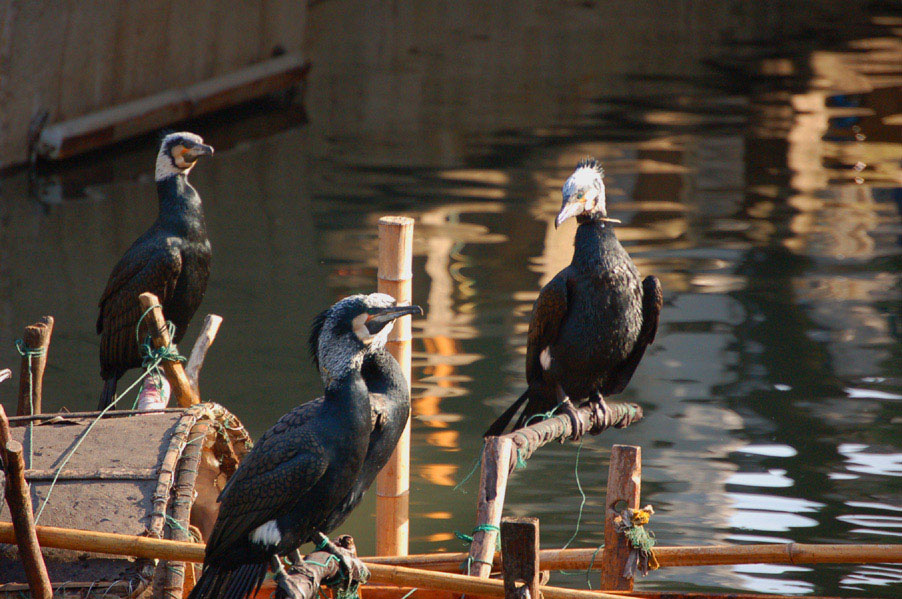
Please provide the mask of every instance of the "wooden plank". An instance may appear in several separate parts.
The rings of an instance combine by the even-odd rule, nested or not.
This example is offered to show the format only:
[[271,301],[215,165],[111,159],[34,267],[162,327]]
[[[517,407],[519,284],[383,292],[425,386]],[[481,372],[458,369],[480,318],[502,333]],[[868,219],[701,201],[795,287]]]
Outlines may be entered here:
[[534,517],[504,518],[501,525],[502,566],[505,594],[505,599],[523,599],[525,591],[530,599],[538,599],[541,570],[539,560],[539,519]]
[[275,58],[214,78],[178,89],[169,90],[51,125],[43,129],[37,143],[37,154],[44,159],[57,160],[69,157],[213,111],[252,100],[300,83],[305,76],[309,66],[297,52]]
[[622,576],[631,548],[626,538],[615,529],[615,521],[620,518],[619,511],[626,507],[632,509],[639,509],[641,482],[641,448],[637,446],[614,445],[611,451],[605,503],[605,540],[602,558],[601,588],[607,590],[619,590],[632,591],[633,581]]
[[193,387],[195,392],[199,395],[199,372],[203,365],[207,352],[215,339],[223,319],[222,317],[215,314],[207,314],[204,320],[203,326],[195,342],[185,368],[186,374]]

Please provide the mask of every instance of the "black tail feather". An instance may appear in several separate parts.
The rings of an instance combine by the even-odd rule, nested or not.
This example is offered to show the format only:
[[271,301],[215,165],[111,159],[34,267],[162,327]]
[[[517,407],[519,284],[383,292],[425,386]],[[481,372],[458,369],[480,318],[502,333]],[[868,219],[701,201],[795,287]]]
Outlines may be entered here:
[[493,422],[485,433],[483,437],[496,436],[503,434],[505,429],[523,404],[529,399],[529,388],[524,393]]
[[267,562],[262,563],[244,563],[233,569],[227,569],[217,565],[210,565],[206,566],[200,578],[191,592],[188,599],[246,599],[256,593],[262,585],[267,571]]
[[119,376],[115,376],[105,379],[101,396],[98,405],[98,410],[103,410],[112,403],[115,399],[118,380]]

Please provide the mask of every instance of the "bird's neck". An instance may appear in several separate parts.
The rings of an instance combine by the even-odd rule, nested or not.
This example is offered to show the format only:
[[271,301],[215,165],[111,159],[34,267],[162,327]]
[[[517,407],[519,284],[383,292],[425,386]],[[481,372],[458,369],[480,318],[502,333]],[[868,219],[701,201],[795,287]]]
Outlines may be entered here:
[[194,188],[189,183],[185,174],[178,174],[157,181],[157,187],[159,202],[159,215],[158,220],[162,225],[176,233],[189,238],[205,236],[205,227],[204,216],[200,197]]
[[576,233],[574,244],[575,249],[572,264],[578,267],[595,267],[604,265],[612,260],[624,251],[616,237],[613,227],[610,223],[586,217],[581,221]]
[[364,350],[353,349],[339,341],[331,346],[329,351],[319,357],[321,379],[327,388],[335,383],[355,374],[359,377],[366,353]]

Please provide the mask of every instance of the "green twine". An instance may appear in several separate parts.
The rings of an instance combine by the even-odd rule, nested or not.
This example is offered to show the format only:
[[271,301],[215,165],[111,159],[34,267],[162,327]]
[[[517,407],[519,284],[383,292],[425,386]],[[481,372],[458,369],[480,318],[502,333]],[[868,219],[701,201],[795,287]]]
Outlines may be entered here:
[[329,554],[327,558],[325,563],[322,563],[315,560],[309,559],[304,560],[305,563],[316,565],[321,567],[325,569],[331,561],[340,562],[339,558],[333,554]]
[[329,538],[324,535],[323,534],[323,539],[321,540],[319,544],[316,545],[315,550],[318,551],[322,551],[327,547],[330,542]]
[[167,524],[170,528],[177,529],[181,531],[190,537],[190,531],[185,527],[177,520],[169,514],[165,514],[165,517]]
[[574,471],[574,475],[578,490],[581,496],[581,501],[575,530],[572,536],[562,548],[565,549],[573,542],[579,533],[581,521],[583,514],[583,510],[586,503],[586,495],[582,487],[578,471],[580,455],[583,446],[583,442],[581,439],[576,452]]
[[458,491],[462,493],[466,494],[466,491],[462,489],[462,486],[470,480],[475,473],[479,467],[481,463],[482,455],[482,451],[476,457],[473,462],[472,466],[469,472],[458,484],[453,487],[453,491]]
[[[26,345],[22,339],[17,339],[15,342],[16,349],[21,356],[27,358],[28,380],[29,415],[34,415],[34,401],[32,359],[46,355],[46,347],[31,348]],[[33,421],[29,421],[27,426],[28,438],[28,462],[26,468],[31,468],[33,461]]]
[[[61,462],[55,473],[50,485],[38,511],[35,516],[35,524],[37,524],[49,500],[61,473],[71,458],[99,421],[109,411],[127,394],[140,383],[153,369],[157,369],[162,359],[185,361],[185,357],[181,356],[170,346],[156,350],[151,350],[149,354],[153,356],[153,361],[149,363],[141,363],[145,370],[126,390],[116,396],[110,404],[102,410],[85,430]],[[145,310],[136,325],[136,341],[140,344],[140,335],[139,331],[141,323],[148,313],[154,308],[163,306],[157,304]],[[175,328],[172,322],[167,322],[171,337]],[[149,345],[149,338],[145,344]]]
[[417,588],[413,588],[406,594],[402,597],[400,598],[403,599],[408,599],[414,593],[419,589]]
[[[476,526],[473,530],[471,535],[468,535],[459,531],[454,531],[454,535],[466,545],[470,545],[473,541],[473,535],[478,532],[495,532],[500,533],[500,527],[490,524],[482,524]],[[496,545],[500,545],[500,537],[496,537]]]
[[604,545],[600,544],[593,553],[593,554],[588,567],[586,571],[586,577],[587,583],[589,590],[592,590],[591,577],[591,571],[593,567],[598,553],[603,549]]
[[651,531],[646,530],[643,525],[634,525],[623,532],[633,548],[643,552],[650,553],[656,542],[654,535]]

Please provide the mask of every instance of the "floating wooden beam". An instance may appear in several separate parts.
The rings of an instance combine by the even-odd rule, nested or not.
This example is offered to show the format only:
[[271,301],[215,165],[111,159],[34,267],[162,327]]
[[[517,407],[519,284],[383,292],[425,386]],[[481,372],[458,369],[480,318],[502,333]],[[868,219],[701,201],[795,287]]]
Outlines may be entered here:
[[539,592],[541,570],[539,556],[540,539],[539,534],[539,519],[534,517],[504,518],[501,523],[502,567],[505,592],[505,599],[539,599]]
[[614,445],[611,450],[604,511],[605,532],[602,559],[601,589],[633,591],[633,578],[624,578],[623,573],[632,548],[624,535],[616,530],[615,523],[620,517],[619,512],[626,508],[639,509],[641,482],[641,448],[637,446]]
[[[376,479],[376,553],[380,555],[398,556],[407,554],[409,543],[409,473],[410,451],[410,419],[398,442],[396,449]],[[406,217],[387,216],[379,219],[378,287],[378,291],[393,296],[399,305],[410,305],[412,297],[412,254],[414,220]],[[409,387],[411,376],[411,316],[406,316],[396,320],[386,343],[387,350],[398,360]]]
[[48,126],[41,131],[35,150],[41,158],[56,160],[66,158],[207,113],[229,107],[291,87],[301,82],[309,69],[308,63],[298,53],[291,53],[186,87],[167,91]]
[[194,389],[195,393],[199,395],[199,373],[203,365],[208,350],[214,341],[223,320],[223,317],[213,314],[208,314],[204,320],[203,326],[196,340],[185,368],[185,372]]
[[21,416],[40,413],[42,409],[42,390],[43,376],[47,359],[47,354],[53,328],[54,320],[52,316],[42,316],[37,323],[25,327],[23,341],[26,352],[38,352],[34,355],[22,356],[20,374],[17,415]]
[[[477,526],[473,533],[473,540],[471,544],[468,559],[467,574],[482,578],[488,578],[493,568],[493,558],[498,537],[506,492],[508,476],[511,470],[512,448],[512,440],[506,436],[486,438],[482,456],[482,466],[477,503]],[[487,529],[480,530],[481,526]]]
[[0,441],[5,472],[5,495],[12,521],[11,525],[19,551],[19,557],[23,564],[33,599],[51,599],[53,592],[36,533],[30,492],[25,477],[24,451],[21,442],[9,439],[10,431],[5,412],[0,405]]
[[[146,292],[139,295],[139,301],[142,311],[150,311],[144,319],[154,347],[158,348],[170,346],[171,340],[159,300],[155,294]],[[184,408],[199,403],[199,399],[187,376],[181,363],[176,361],[163,360],[160,365],[164,372],[179,406]]]

